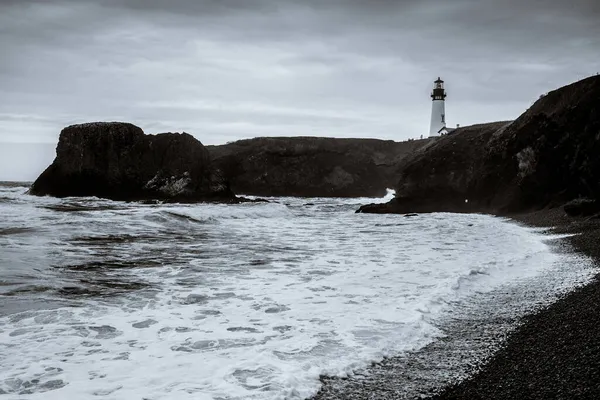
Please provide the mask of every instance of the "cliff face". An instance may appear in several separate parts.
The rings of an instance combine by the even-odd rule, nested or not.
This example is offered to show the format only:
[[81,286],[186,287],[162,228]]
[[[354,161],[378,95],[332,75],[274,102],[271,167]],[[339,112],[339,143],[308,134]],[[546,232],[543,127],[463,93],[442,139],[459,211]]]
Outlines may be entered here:
[[458,129],[453,134],[440,138],[406,158],[399,166],[396,183],[397,198],[384,205],[370,205],[361,207],[360,212],[433,212],[437,211],[464,212],[514,213],[558,206],[570,200],[581,197],[596,199],[600,198],[600,159],[597,155],[600,150],[600,77],[594,76],[551,92],[539,100],[514,122],[479,125]]
[[61,131],[55,160],[38,178],[31,187],[30,193],[36,195],[48,195],[60,197],[71,196],[94,196],[118,200],[132,200],[155,199],[181,201],[225,200],[235,198],[225,183],[211,166],[208,152],[204,146],[189,134],[169,133],[154,135],[145,135],[141,129],[131,124],[114,122],[101,122],[69,126]]
[[396,181],[395,167],[406,156],[427,143],[428,139],[405,142],[386,141],[373,139],[346,139],[303,137],[272,137],[243,140],[220,146],[207,146],[213,162],[236,193],[267,196],[343,197],[377,197],[385,195],[386,189],[394,185]]

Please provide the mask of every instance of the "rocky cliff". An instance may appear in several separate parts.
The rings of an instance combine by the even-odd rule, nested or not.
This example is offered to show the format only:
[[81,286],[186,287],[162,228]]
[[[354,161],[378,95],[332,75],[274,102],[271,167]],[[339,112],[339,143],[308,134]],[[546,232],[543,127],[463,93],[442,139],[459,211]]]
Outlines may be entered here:
[[270,137],[243,140],[219,146],[207,146],[215,165],[229,182],[233,191],[237,193],[266,196],[342,197],[377,197],[385,195],[387,189],[396,183],[396,167],[402,159],[427,143],[428,139],[403,142],[399,142],[370,139],[343,139],[315,137]]
[[397,213],[445,211],[454,212],[482,212],[500,214],[523,212],[558,206],[577,198],[600,199],[600,77],[594,76],[548,93],[540,99],[528,110],[512,123],[495,123],[462,128],[447,136],[437,139],[405,159],[399,166],[395,186],[397,197],[387,204],[362,206],[359,212],[393,212]]
[[99,122],[66,127],[61,132],[54,162],[39,176],[30,189],[30,193],[36,195],[48,195],[60,197],[71,196],[94,196],[118,200],[135,200],[154,199],[178,201],[232,200],[236,197],[211,165],[209,153],[203,145],[189,134],[169,133],[154,135],[145,135],[140,128],[128,123],[110,122]]

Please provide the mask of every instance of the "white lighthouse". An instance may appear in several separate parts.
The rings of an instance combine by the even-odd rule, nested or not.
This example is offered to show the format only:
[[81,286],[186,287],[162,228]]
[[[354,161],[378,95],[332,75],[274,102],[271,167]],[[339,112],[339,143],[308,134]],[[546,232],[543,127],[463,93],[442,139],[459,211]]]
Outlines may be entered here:
[[445,103],[446,93],[444,87],[444,81],[439,78],[434,82],[434,86],[433,91],[431,95],[432,101],[432,110],[430,128],[429,137],[435,137],[440,135],[440,131],[446,126],[445,111]]

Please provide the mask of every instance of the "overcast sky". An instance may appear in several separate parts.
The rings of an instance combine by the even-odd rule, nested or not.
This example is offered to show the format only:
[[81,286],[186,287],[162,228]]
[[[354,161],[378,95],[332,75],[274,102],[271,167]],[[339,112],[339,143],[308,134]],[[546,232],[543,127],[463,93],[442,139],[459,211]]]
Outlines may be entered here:
[[0,0],[0,179],[34,179],[52,159],[59,132],[66,125],[88,121],[113,120],[132,122],[148,133],[187,131],[206,144],[217,144],[248,137],[303,135],[380,138],[402,140],[428,134],[433,79],[442,76],[447,87],[446,113],[449,126],[516,118],[542,93],[600,71],[600,0],[257,0]]

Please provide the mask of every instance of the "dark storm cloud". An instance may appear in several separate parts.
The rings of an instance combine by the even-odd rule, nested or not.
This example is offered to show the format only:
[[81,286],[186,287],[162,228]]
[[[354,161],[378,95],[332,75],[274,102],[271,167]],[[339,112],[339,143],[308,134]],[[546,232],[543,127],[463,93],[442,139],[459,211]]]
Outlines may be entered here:
[[441,74],[448,86],[447,114],[450,122],[464,124],[515,117],[543,92],[599,71],[600,1],[475,0],[416,0],[412,1],[360,0],[216,0],[210,1],[110,0],[14,1],[0,0],[0,137],[0,142],[54,142],[62,125],[94,119],[129,120],[152,132],[163,130],[189,130],[206,144],[259,135],[289,135],[368,136],[401,140],[427,132],[430,102],[428,96],[432,80]]

